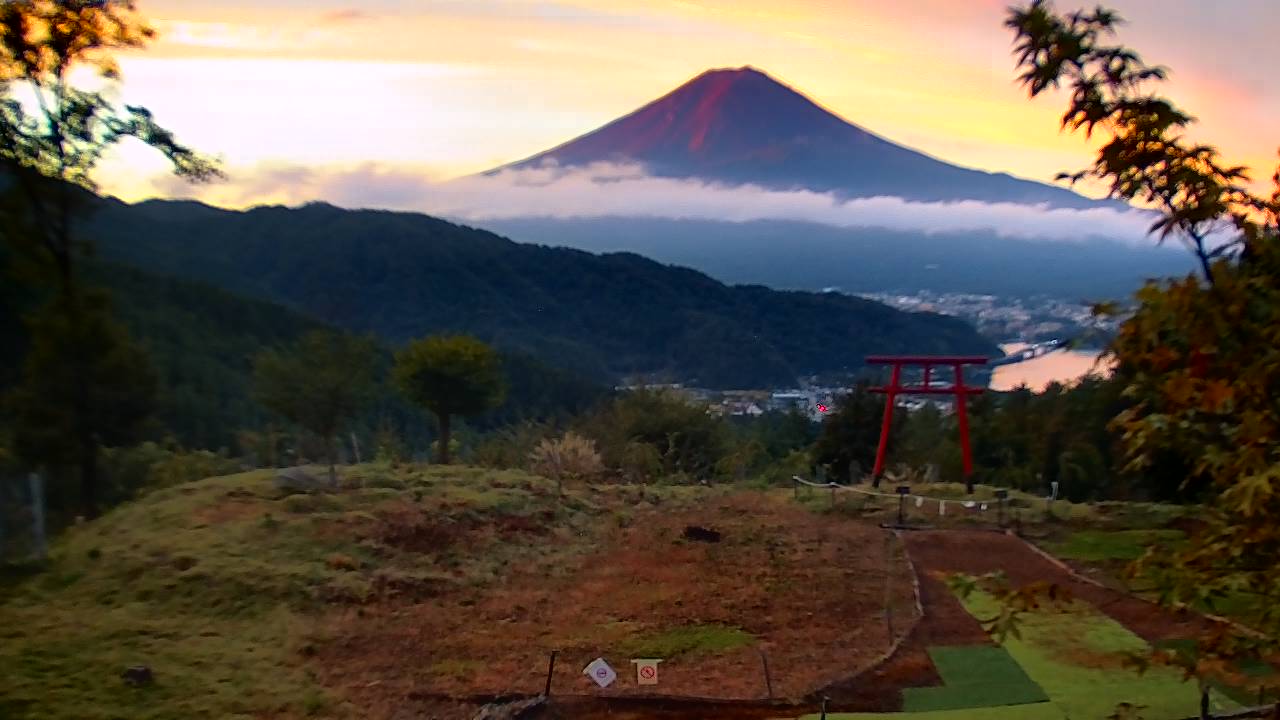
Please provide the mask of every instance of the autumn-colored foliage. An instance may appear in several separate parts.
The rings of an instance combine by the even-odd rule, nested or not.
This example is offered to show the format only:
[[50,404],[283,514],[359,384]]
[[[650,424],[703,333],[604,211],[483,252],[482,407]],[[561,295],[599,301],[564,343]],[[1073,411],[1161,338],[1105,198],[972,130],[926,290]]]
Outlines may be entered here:
[[1154,547],[1132,570],[1157,582],[1163,604],[1204,609],[1225,598],[1246,599],[1257,634],[1227,627],[1201,637],[1194,653],[1159,653],[1155,659],[1178,664],[1202,680],[1227,674],[1234,661],[1275,650],[1265,638],[1280,635],[1280,574],[1275,571],[1280,554],[1280,378],[1280,171],[1274,177],[1276,189],[1268,198],[1249,192],[1247,169],[1224,164],[1214,146],[1190,143],[1183,132],[1194,119],[1152,89],[1166,71],[1145,64],[1133,50],[1107,43],[1121,19],[1105,8],[1058,15],[1046,0],[1038,0],[1011,10],[1006,24],[1016,33],[1020,78],[1033,97],[1064,84],[1071,92],[1063,129],[1107,136],[1091,168],[1064,178],[1103,180],[1113,197],[1151,207],[1160,214],[1151,231],[1183,242],[1200,260],[1200,275],[1146,285],[1138,294],[1139,307],[1110,347],[1131,405],[1112,422],[1131,469],[1145,468],[1158,457],[1177,456],[1210,487],[1200,529],[1183,548]]

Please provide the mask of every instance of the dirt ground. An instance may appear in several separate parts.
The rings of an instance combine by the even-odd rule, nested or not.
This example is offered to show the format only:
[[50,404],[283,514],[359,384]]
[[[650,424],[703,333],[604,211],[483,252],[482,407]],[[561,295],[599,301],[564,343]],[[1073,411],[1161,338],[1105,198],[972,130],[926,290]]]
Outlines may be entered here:
[[[714,499],[695,511],[646,510],[598,537],[590,551],[549,573],[535,568],[516,569],[498,583],[414,603],[388,603],[336,610],[327,626],[331,639],[318,647],[316,661],[324,682],[360,706],[363,718],[470,717],[475,707],[458,701],[542,692],[546,679],[549,650],[559,648],[552,693],[570,708],[573,696],[621,697],[645,694],[720,699],[765,699],[769,696],[762,654],[767,657],[774,698],[798,698],[865,670],[889,649],[892,640],[885,619],[886,596],[894,606],[895,633],[901,634],[914,618],[914,596],[898,539],[875,525],[814,513],[777,497],[749,493]],[[661,663],[658,688],[638,687],[628,649],[674,628],[735,627],[751,635],[742,646],[677,654]],[[601,691],[581,673],[585,664],[603,655],[620,675],[614,686]],[[715,543],[686,540],[681,533],[690,525],[717,530],[723,538]],[[535,543],[549,540],[527,534],[513,535],[510,541]],[[593,712],[585,708],[564,716],[589,717]],[[944,622],[931,631],[947,637]],[[931,595],[947,591],[929,584]]]
[[1003,571],[1013,584],[1026,584],[1038,581],[1054,583],[1068,590],[1073,597],[1087,602],[1149,642],[1168,639],[1192,637],[1211,628],[1211,621],[1193,613],[1175,613],[1161,609],[1151,603],[1120,591],[1082,582],[1031,549],[1020,538],[995,532],[922,532],[906,535],[906,543],[921,575],[933,572],[959,572],[975,574]]
[[[383,605],[345,611],[333,618],[334,640],[320,651],[326,682],[357,702],[367,718],[472,717],[479,704],[495,697],[538,694],[545,683],[549,648],[559,648],[551,701],[540,718],[782,718],[815,710],[825,696],[832,711],[892,712],[901,709],[903,688],[939,685],[941,681],[926,651],[931,646],[991,643],[986,633],[945,586],[944,574],[1004,572],[1013,583],[1054,582],[1149,641],[1191,636],[1209,625],[1203,617],[1170,613],[1122,592],[1081,582],[1013,536],[987,530],[902,531],[899,541],[872,523],[811,512],[760,494],[727,497],[695,512],[649,512],[601,537],[594,551],[555,575],[518,571],[499,586],[419,604]],[[661,665],[658,692],[637,686],[624,648],[628,638],[681,626],[731,626],[747,631],[756,641],[728,650],[670,658]],[[620,674],[618,684],[600,691],[579,673],[596,656],[604,656]],[[883,612],[890,571],[889,594],[894,605],[896,633],[913,628],[890,658],[875,665],[892,643]],[[909,554],[919,578],[924,617],[915,624],[911,584],[895,543]],[[720,543],[692,542],[680,537],[689,524],[721,531]],[[769,703],[760,651],[768,657],[775,702]],[[654,695],[702,700],[642,700]]]

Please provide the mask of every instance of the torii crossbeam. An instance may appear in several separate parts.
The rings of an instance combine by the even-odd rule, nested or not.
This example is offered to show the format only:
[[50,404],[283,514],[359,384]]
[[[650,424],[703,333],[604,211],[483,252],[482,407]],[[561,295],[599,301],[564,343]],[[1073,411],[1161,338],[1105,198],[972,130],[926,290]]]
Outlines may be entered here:
[[[876,387],[871,391],[887,394],[873,475],[875,486],[879,484],[884,468],[889,435],[897,395],[956,395],[956,410],[962,453],[964,479],[968,492],[972,493],[972,457],[969,437],[967,411],[967,396],[981,394],[984,388],[965,385],[963,377],[963,367],[967,365],[987,365],[988,358],[980,356],[867,356],[866,363],[870,365],[892,365],[891,378],[888,386]],[[923,381],[918,385],[901,385],[901,373],[903,366],[923,366]],[[933,380],[934,367],[952,368],[954,373],[954,384],[935,387]]]

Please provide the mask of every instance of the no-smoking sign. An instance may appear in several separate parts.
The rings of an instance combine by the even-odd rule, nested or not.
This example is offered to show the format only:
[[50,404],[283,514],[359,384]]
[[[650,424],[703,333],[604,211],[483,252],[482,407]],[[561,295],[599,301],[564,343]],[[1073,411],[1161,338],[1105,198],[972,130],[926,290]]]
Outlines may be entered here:
[[632,663],[636,665],[637,677],[637,683],[640,685],[658,685],[658,664],[663,661],[656,659],[633,659]]

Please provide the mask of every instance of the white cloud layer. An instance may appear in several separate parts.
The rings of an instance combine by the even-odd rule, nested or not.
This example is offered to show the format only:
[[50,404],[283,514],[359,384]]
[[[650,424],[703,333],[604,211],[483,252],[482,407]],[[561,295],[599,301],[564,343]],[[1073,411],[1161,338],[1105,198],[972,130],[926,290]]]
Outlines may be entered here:
[[526,217],[577,218],[616,216],[729,221],[796,220],[850,228],[881,228],[929,233],[987,231],[1006,237],[1046,241],[1068,241],[1101,238],[1135,243],[1145,239],[1153,216],[1141,211],[1109,208],[1073,209],[982,201],[922,202],[892,196],[841,200],[832,194],[801,190],[774,190],[751,185],[730,187],[693,180],[653,177],[637,165],[595,165],[574,169],[546,167],[436,182],[417,171],[370,164],[346,170],[324,170],[292,166],[269,167],[241,173],[232,172],[228,183],[199,193],[169,180],[157,181],[157,187],[167,194],[194,196],[219,204],[242,206],[267,202],[293,204],[321,200],[346,208],[376,208],[417,211],[481,224],[486,220]]

